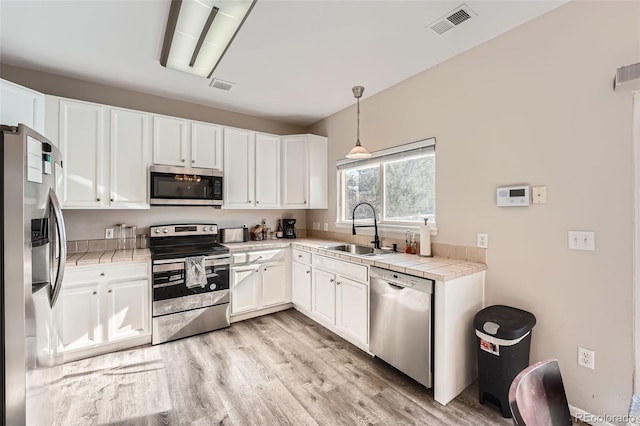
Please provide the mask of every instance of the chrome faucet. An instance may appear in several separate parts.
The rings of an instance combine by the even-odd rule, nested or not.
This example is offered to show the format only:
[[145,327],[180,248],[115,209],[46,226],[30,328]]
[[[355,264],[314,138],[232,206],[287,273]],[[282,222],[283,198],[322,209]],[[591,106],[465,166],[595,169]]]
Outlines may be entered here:
[[380,249],[380,242],[378,232],[375,208],[369,203],[365,202],[361,202],[354,207],[352,214],[352,235],[356,235],[356,228],[367,227],[371,227],[371,225],[355,225],[355,212],[358,207],[362,205],[366,205],[370,207],[373,212],[374,218],[373,217],[374,224],[373,226],[375,230],[374,241],[372,241],[375,249]]

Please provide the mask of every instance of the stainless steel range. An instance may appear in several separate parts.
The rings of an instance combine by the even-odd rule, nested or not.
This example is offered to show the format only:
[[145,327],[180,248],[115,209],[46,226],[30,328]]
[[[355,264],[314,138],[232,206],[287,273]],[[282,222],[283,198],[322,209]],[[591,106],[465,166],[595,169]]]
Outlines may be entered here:
[[[150,229],[150,247],[152,258],[153,290],[152,323],[152,344],[157,344],[230,326],[230,310],[229,271],[231,259],[228,248],[217,243],[218,227],[214,224],[153,225]],[[193,281],[193,272],[190,268],[200,269],[200,281]]]

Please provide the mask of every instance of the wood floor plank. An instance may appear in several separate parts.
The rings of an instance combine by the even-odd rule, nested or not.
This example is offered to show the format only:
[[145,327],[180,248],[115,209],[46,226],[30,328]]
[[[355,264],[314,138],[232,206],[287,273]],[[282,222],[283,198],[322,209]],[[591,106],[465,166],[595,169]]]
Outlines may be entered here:
[[56,425],[225,425],[462,425],[509,425],[512,421],[502,418],[497,410],[477,403],[477,387],[469,388],[445,408],[434,401],[432,392],[380,360],[369,355],[295,310],[291,309],[266,316],[235,323],[229,328],[160,345],[142,347],[69,363],[63,366],[64,377],[56,385],[60,398]]

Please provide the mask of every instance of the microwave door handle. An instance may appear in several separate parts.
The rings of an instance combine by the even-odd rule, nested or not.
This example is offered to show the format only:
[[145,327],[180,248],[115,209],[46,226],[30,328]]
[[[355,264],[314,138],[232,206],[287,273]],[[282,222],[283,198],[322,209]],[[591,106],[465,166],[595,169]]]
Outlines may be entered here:
[[[49,192],[51,213],[55,216],[55,229],[57,236],[56,240],[59,245],[59,252],[60,254],[55,277],[55,281],[52,290],[50,304],[53,308],[58,298],[62,284],[67,256],[67,246],[65,225],[60,204],[55,192],[52,187]],[[55,257],[55,248],[52,248],[52,256]],[[52,267],[52,261],[49,267]]]

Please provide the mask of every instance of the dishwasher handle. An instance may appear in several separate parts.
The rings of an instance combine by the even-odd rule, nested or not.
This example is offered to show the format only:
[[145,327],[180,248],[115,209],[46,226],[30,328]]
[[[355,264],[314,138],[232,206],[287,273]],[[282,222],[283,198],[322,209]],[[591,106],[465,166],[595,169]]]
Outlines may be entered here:
[[398,290],[403,290],[407,287],[400,285],[396,284],[387,281],[386,283],[391,287]]

